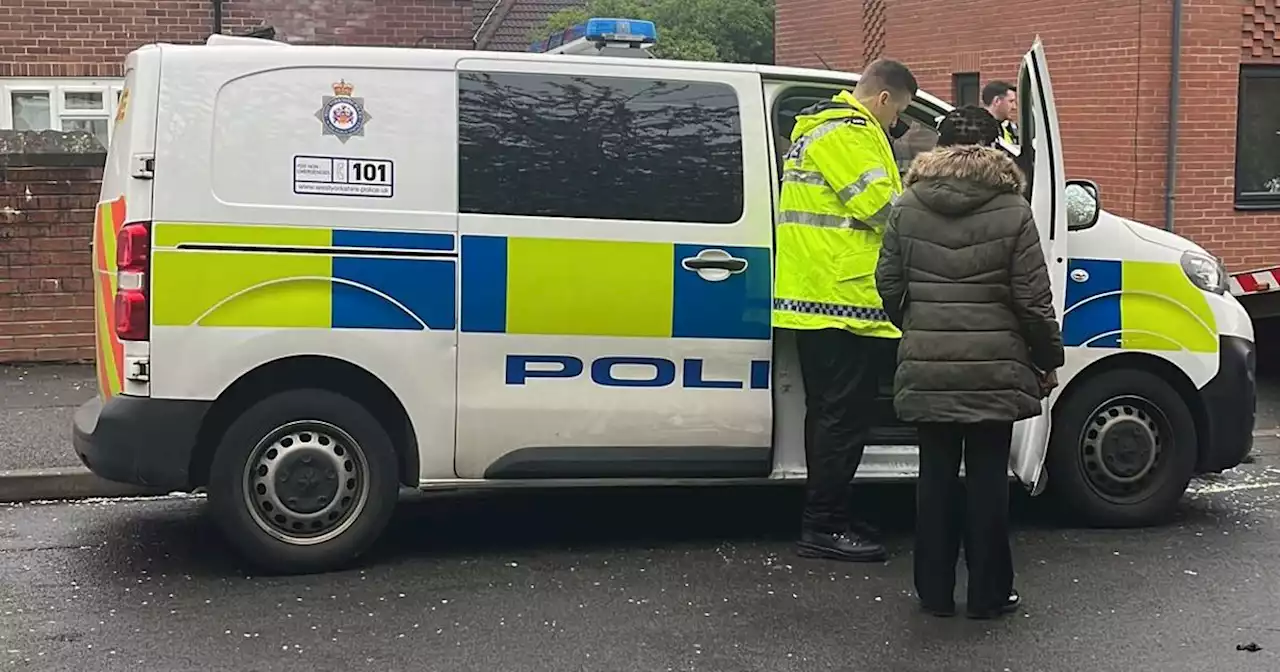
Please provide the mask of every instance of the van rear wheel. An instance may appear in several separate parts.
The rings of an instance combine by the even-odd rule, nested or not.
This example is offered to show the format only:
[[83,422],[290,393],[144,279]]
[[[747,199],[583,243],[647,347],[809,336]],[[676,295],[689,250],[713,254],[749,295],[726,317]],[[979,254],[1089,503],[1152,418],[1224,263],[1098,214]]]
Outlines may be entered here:
[[278,393],[254,404],[228,427],[213,457],[208,493],[215,520],[229,541],[252,563],[275,573],[304,573],[326,571],[347,565],[373,544],[391,518],[398,493],[397,462],[393,444],[374,416],[358,403],[327,390],[309,389]]
[[1050,495],[1068,516],[1077,522],[1100,527],[1135,527],[1159,524],[1171,518],[1194,472],[1197,450],[1196,430],[1189,408],[1174,388],[1158,376],[1142,370],[1122,369],[1105,372],[1083,383],[1057,404],[1048,458]]

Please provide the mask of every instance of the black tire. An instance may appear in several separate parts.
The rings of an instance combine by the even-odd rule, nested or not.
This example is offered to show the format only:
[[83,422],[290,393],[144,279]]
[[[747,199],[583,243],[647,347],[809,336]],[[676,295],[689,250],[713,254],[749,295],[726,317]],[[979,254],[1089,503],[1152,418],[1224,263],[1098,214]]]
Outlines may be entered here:
[[[231,423],[221,439],[211,464],[208,495],[214,519],[230,543],[252,564],[272,573],[297,574],[329,571],[348,565],[375,542],[393,515],[399,490],[397,458],[391,439],[373,415],[361,405],[340,394],[320,389],[301,389],[278,393],[257,402]],[[248,470],[250,459],[259,467]]]
[[1175,512],[1179,501],[1194,473],[1198,448],[1196,430],[1190,409],[1174,388],[1160,377],[1140,369],[1110,370],[1084,382],[1055,404],[1053,429],[1048,456],[1048,491],[1053,501],[1072,522],[1099,527],[1143,527],[1167,522]]

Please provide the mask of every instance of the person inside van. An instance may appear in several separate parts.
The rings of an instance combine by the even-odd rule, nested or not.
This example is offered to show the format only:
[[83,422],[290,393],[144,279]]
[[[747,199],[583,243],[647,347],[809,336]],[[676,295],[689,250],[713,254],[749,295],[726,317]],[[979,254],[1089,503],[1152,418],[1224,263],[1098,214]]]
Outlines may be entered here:
[[1017,114],[1017,92],[1015,87],[1007,82],[997,80],[989,82],[982,90],[981,99],[986,110],[999,124],[999,138],[1001,142],[1014,147],[1018,146],[1019,140],[1016,124]]
[[[1013,423],[1042,413],[1042,401],[1056,384],[1055,370],[1065,363],[1062,339],[1053,307],[1050,281],[1031,207],[1023,197],[1024,177],[1007,153],[993,147],[1001,130],[993,116],[972,105],[949,113],[940,126],[939,147],[916,157],[904,181],[905,190],[890,216],[876,273],[877,287],[890,318],[903,330],[894,382],[894,404],[899,417],[918,426],[919,448],[914,574],[917,597],[924,611],[939,616],[953,615],[956,566],[962,540],[969,574],[967,616],[989,619],[1018,609],[1021,599],[1013,587],[1013,570],[1008,531],[1008,471]],[[962,457],[965,465],[964,490],[958,474]]]

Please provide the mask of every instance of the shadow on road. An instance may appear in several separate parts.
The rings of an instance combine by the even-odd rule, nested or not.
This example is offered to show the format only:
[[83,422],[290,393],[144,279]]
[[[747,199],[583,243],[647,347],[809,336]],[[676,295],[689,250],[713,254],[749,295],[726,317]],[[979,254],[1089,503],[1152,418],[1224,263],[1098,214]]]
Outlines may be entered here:
[[[726,542],[740,544],[789,542],[797,533],[804,492],[798,487],[772,485],[753,487],[578,489],[549,491],[467,492],[408,495],[384,535],[358,566],[367,568],[418,561],[454,560],[475,555],[610,551],[618,553],[639,550],[691,548]],[[185,503],[147,504],[96,519],[95,529],[79,532],[103,540],[89,565],[97,565],[101,574],[127,577],[143,571],[155,574],[211,576],[235,576],[251,570],[231,552],[211,520],[203,499]],[[854,505],[884,531],[891,547],[904,554],[909,550],[913,518],[914,487],[907,485],[876,485],[857,488]],[[1067,531],[1044,500],[1027,498],[1014,486],[1013,507],[1015,530],[1024,532]],[[1219,503],[1185,500],[1174,525],[1193,528],[1218,524],[1232,512]],[[1169,534],[1164,527],[1139,533]],[[1101,534],[1129,535],[1127,531],[1114,531]]]

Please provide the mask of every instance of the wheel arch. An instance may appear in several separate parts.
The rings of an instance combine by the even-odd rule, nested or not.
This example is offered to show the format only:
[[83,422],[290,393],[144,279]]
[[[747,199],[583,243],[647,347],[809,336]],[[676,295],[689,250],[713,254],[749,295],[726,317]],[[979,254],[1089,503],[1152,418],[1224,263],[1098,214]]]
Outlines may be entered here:
[[418,486],[419,458],[416,432],[403,404],[385,383],[367,370],[346,360],[324,355],[301,355],[283,358],[262,364],[242,375],[222,392],[214,402],[200,427],[189,467],[191,486],[198,487],[207,485],[214,453],[224,433],[237,416],[256,402],[273,394],[291,389],[308,388],[323,389],[347,396],[363,406],[376,417],[389,434],[396,451],[400,483],[411,487]]
[[1191,411],[1196,433],[1197,472],[1199,472],[1208,450],[1210,427],[1204,399],[1186,373],[1168,360],[1148,353],[1135,351],[1122,353],[1103,358],[1091,363],[1070,379],[1062,391],[1058,399],[1064,399],[1096,377],[1112,371],[1127,369],[1141,370],[1156,376],[1170,385]]

